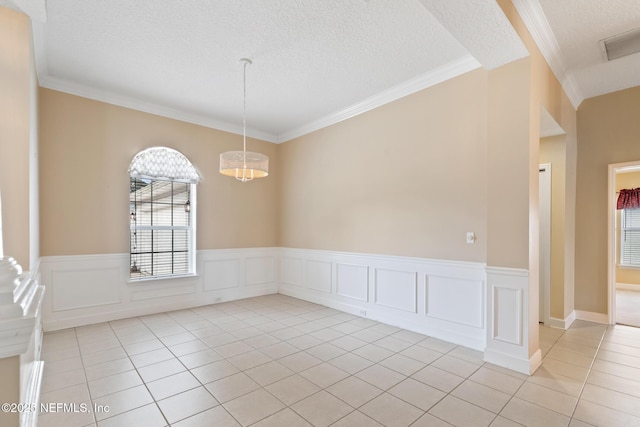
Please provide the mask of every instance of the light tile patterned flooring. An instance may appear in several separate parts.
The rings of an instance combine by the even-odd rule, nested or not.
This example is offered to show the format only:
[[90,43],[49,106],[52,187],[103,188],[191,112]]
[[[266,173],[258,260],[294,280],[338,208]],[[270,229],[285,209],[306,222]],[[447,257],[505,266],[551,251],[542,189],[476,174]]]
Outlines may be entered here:
[[282,295],[271,295],[192,309],[138,317],[45,334],[43,348],[44,372],[41,401],[47,403],[68,403],[109,406],[109,413],[41,413],[39,426],[139,426],[304,426],[519,426],[640,426],[640,329],[621,326],[612,327],[576,321],[568,331],[540,327],[540,338],[545,363],[530,377],[483,362],[480,352]]

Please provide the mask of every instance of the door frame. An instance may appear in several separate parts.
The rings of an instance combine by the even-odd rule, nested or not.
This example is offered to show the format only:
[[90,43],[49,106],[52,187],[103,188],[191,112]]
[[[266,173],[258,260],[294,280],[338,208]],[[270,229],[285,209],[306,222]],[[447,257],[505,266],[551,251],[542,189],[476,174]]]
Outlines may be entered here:
[[[542,271],[540,271],[540,287],[543,291],[544,295],[543,301],[538,301],[543,310],[543,317],[538,320],[548,326],[550,323],[550,301],[551,267],[551,233],[552,185],[552,167],[550,163],[539,164],[539,181],[540,185],[539,192],[539,248],[545,246],[549,249],[545,255],[546,267],[544,281]],[[543,264],[543,260],[540,256],[539,263],[540,268]],[[543,203],[547,205],[547,209],[543,210]],[[543,190],[544,192],[544,201],[543,198]]]
[[608,294],[608,324],[616,324],[616,254],[617,250],[616,233],[616,177],[618,173],[634,171],[640,171],[640,160],[637,161],[611,164],[608,165],[608,234],[608,251],[607,274]]

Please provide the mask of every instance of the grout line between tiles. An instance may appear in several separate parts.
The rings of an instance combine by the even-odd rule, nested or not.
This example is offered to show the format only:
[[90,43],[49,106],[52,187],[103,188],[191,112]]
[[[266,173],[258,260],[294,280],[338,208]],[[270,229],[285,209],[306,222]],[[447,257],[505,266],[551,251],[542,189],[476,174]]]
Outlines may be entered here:
[[[319,386],[319,390],[289,405],[285,403],[266,388],[270,385],[301,373],[314,367],[308,367],[301,371],[295,371],[267,384],[258,383],[258,389],[234,397],[231,401],[242,397],[257,390],[265,391],[285,407],[254,422],[259,422],[280,412],[289,409],[306,421],[311,422],[292,408],[295,404],[318,394],[323,390],[353,410],[335,422],[339,421],[383,394],[390,394],[400,401],[412,406],[422,413],[416,421],[423,417],[427,413],[439,419],[429,411],[445,399],[450,396],[467,382],[480,384],[470,378],[482,368],[505,375],[510,373],[497,369],[493,369],[483,361],[477,360],[477,356],[472,353],[464,351],[462,347],[453,344],[443,352],[444,346],[430,347],[419,345],[432,337],[427,337],[415,342],[417,337],[404,333],[401,337],[399,334],[405,331],[391,326],[386,328],[381,326],[385,324],[373,321],[365,326],[364,322],[349,323],[361,319],[356,316],[345,315],[332,309],[309,303],[301,304],[293,304],[287,300],[263,300],[259,297],[231,303],[227,305],[218,307],[214,306],[206,306],[147,316],[144,320],[139,317],[135,317],[161,344],[161,348],[167,350],[173,356],[170,360],[176,359],[185,370],[180,372],[187,372],[196,379],[198,387],[202,387],[215,398],[212,392],[207,389],[205,384],[197,377],[191,373],[192,369],[187,368],[186,363],[179,358],[197,352],[210,350],[217,354],[216,349],[193,332],[197,330],[209,327],[204,321],[208,322],[212,326],[219,326],[221,331],[211,336],[214,337],[218,334],[230,334],[235,340],[230,342],[243,342],[252,348],[239,354],[226,357],[222,355],[220,360],[236,365],[229,360],[236,356],[254,351],[262,352],[260,348],[250,345],[246,340],[253,337],[239,338],[252,332],[246,328],[255,328],[261,330],[261,335],[266,335],[277,340],[277,343],[288,343],[295,338],[281,339],[272,334],[282,331],[291,330],[297,330],[301,332],[301,336],[315,337],[318,341],[313,346],[306,348],[297,347],[295,352],[282,357],[273,358],[267,354],[269,360],[247,369],[243,369],[237,366],[236,368],[253,380],[247,371],[275,361],[286,367],[284,363],[279,362],[284,358],[297,354],[314,355],[308,351],[319,346],[333,345],[340,349],[341,353],[336,356],[326,353],[332,357],[325,360],[325,355],[317,364],[325,364],[342,371],[340,367],[331,363],[334,359],[347,355],[361,356],[355,352],[364,347],[372,345],[379,347],[390,353],[383,353],[384,358],[374,361],[364,358],[370,365],[364,368],[360,369],[359,361],[353,359],[353,365],[343,365],[348,369],[346,377],[342,378],[334,384],[352,378],[356,378],[376,388],[376,385],[357,377],[358,373],[373,366],[383,367],[401,375],[403,379],[382,391],[382,394],[375,396],[357,407],[353,406],[328,390],[333,384],[325,387]],[[433,365],[447,355],[457,361],[466,362],[459,365],[465,372],[473,365],[474,369],[467,375],[462,376],[462,381],[446,393],[444,390],[436,389],[443,392],[443,396],[432,404],[426,411],[401,398],[394,395],[388,391],[410,378],[428,386],[434,387],[412,377],[418,372],[428,366],[441,369]],[[189,352],[180,356],[174,351],[182,352],[172,348],[163,341],[169,337],[186,332],[194,336],[193,341],[180,342],[175,345],[197,342],[204,344],[207,348],[193,352],[189,347]],[[607,328],[600,337],[595,352],[587,369],[587,373],[581,384],[579,393],[573,406],[570,419],[572,419],[585,388],[588,379],[591,374],[594,364],[609,330]],[[403,368],[396,363],[409,362],[408,359],[399,359],[394,361],[394,369],[381,364],[398,354],[420,363],[420,369],[408,375],[397,370]],[[496,421],[504,410],[522,388],[528,380],[512,374],[513,378],[521,379],[522,381],[497,413],[461,398],[456,398],[492,414],[492,422]],[[415,358],[401,353],[407,349],[415,346],[436,353],[437,357],[431,360],[427,363]],[[543,358],[543,362],[549,358],[549,353],[562,342],[576,342],[580,344],[580,339],[585,338],[585,342],[591,338],[580,333],[570,336],[571,340],[560,341],[568,334],[563,330],[562,333],[556,337]],[[151,392],[149,385],[142,377],[137,366],[132,364],[137,375],[141,378],[147,392],[152,397],[153,401],[164,420],[169,425],[168,420],[158,405],[158,401]],[[356,334],[369,330],[381,335],[369,334],[368,338],[376,338],[371,341],[362,339],[362,343],[348,339],[339,345],[333,343],[334,341],[346,338],[358,339]],[[115,328],[111,322],[104,322],[109,324],[109,332],[114,335],[129,360],[133,357],[125,348],[117,331],[125,328]],[[84,376],[91,401],[95,400],[88,386],[86,372],[87,367],[85,360],[86,354],[79,350]],[[87,341],[91,342],[91,330],[82,330],[82,340],[87,348]],[[81,350],[80,341],[77,328],[73,328],[73,336],[78,349]],[[384,347],[376,343],[390,337],[396,339],[387,341],[388,346]],[[186,419],[190,418],[217,406],[217,405],[189,415]],[[240,422],[225,408],[224,404],[218,403],[235,421]],[[526,402],[549,411],[558,412],[532,402]],[[256,323],[259,317],[264,317],[263,323]],[[134,408],[117,415],[121,415],[140,408]],[[448,374],[461,376],[453,372],[442,370]],[[482,384],[486,387],[506,393],[496,388]],[[193,368],[194,369],[216,362],[210,362]],[[270,325],[262,329],[256,325]],[[407,373],[411,369],[401,369]],[[137,344],[136,338],[134,340],[131,344]],[[227,375],[214,381],[229,377]],[[209,341],[215,345],[215,339]],[[186,390],[166,398],[178,395]],[[216,324],[217,319],[221,319],[220,323]],[[172,331],[168,336],[165,331]],[[340,363],[351,363],[346,360]],[[95,423],[97,422],[94,414],[93,418]],[[251,319],[255,319],[255,321],[246,322]],[[133,324],[126,327],[136,327]],[[330,333],[320,331],[335,331]],[[152,366],[160,361],[146,366]],[[360,345],[354,349],[353,345]],[[288,333],[280,336],[289,336]],[[166,341],[171,343],[171,338]],[[547,338],[553,338],[552,334]],[[192,324],[195,328],[188,326]],[[146,351],[138,354],[148,353]]]
[[602,334],[599,342],[588,370],[577,397],[570,419],[573,419],[576,410],[580,400],[588,379],[591,373],[592,368],[595,362],[601,346],[604,339],[607,333],[609,328],[607,327]]

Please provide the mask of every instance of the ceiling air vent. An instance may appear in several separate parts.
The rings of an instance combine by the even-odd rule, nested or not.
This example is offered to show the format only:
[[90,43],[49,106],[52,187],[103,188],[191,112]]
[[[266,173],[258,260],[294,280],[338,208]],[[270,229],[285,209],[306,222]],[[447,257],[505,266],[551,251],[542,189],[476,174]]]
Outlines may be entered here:
[[639,52],[640,52],[640,29],[635,29],[600,41],[602,54],[605,60],[609,61]]

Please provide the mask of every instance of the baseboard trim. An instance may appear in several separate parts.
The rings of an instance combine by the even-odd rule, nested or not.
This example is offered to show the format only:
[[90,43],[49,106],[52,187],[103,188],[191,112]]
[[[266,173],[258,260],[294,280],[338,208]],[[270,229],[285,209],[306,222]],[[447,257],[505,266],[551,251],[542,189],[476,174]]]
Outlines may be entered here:
[[532,375],[542,363],[542,359],[541,350],[537,350],[529,359],[516,357],[511,354],[504,353],[496,350],[487,348],[484,353],[484,361],[490,363],[504,367],[528,375]]
[[43,257],[41,263],[41,281],[47,288],[42,307],[43,330],[49,331],[69,328],[166,311],[179,310],[245,298],[278,293],[278,277],[277,264],[279,248],[251,248],[208,250],[197,251],[196,275],[188,277],[140,282],[129,282],[128,254],[109,254]]
[[620,283],[616,283],[616,290],[625,290],[636,291],[640,291],[640,284],[634,284]]
[[486,273],[484,264],[465,261],[418,258],[291,248],[281,248],[278,291],[283,294],[316,303],[398,327],[482,351],[486,346]]
[[555,318],[551,317],[549,320],[549,327],[556,328],[566,330],[571,326],[576,319],[575,311],[573,311],[564,319]]
[[226,298],[222,298],[212,295],[201,299],[196,303],[192,300],[180,302],[173,302],[161,304],[156,304],[152,306],[131,307],[89,315],[83,314],[57,319],[51,319],[43,322],[43,329],[48,332],[111,321],[128,318],[186,309],[249,298],[267,295],[277,294],[278,290],[276,286],[270,286],[251,292],[240,292],[233,296]]
[[393,326],[466,347],[481,351],[485,351],[486,345],[485,340],[479,337],[474,337],[443,328],[431,325],[424,321],[416,321],[380,311],[374,310],[369,307],[365,308],[364,306],[350,304],[338,301],[330,297],[324,297],[314,293],[296,289],[291,286],[281,285],[277,293],[318,304],[361,317],[369,319]]
[[[293,248],[271,247],[197,251],[198,275],[183,281],[168,281],[161,283],[128,283],[128,257],[124,254],[89,255],[62,257],[44,257],[41,264],[43,282],[49,286],[43,311],[43,330],[50,331],[169,311],[185,309],[246,298],[279,293],[474,349],[484,352],[484,360],[531,376],[542,362],[540,350],[529,356],[528,286],[529,272],[525,269],[496,267],[477,262],[431,259]],[[576,319],[607,324],[607,315],[575,310],[564,319],[550,318],[550,326],[567,330]],[[87,290],[87,283],[92,284],[100,295],[108,297],[96,305],[96,296]],[[117,285],[115,289],[108,286],[102,286],[102,282]]]
[[579,310],[574,310],[576,320],[581,320],[586,321],[603,324],[609,324],[608,315],[603,313],[599,313]]

